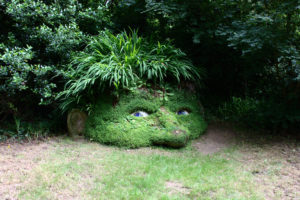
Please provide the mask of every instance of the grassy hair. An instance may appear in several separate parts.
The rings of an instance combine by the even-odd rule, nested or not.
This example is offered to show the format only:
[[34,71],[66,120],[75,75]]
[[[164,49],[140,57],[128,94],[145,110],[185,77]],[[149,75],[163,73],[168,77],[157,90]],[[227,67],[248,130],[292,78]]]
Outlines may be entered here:
[[197,81],[201,79],[200,75],[199,68],[195,68],[187,58],[185,53],[168,43],[162,44],[160,43],[150,42],[144,38],[138,36],[137,31],[132,31],[129,35],[125,32],[115,35],[108,31],[103,31],[97,36],[92,38],[85,50],[74,57],[71,68],[75,68],[70,76],[70,80],[66,83],[65,90],[57,96],[62,100],[61,107],[64,111],[74,102],[79,103],[88,96],[92,96],[100,90],[107,88],[114,88],[118,93],[121,89],[136,86],[138,82],[142,80],[153,84],[162,84],[166,79],[179,81],[182,80],[190,80]]

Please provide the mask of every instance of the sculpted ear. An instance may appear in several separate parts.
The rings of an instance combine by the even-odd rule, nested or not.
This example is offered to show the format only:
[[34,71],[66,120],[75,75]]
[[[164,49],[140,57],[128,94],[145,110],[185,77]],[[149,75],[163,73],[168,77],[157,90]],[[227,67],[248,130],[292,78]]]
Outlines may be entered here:
[[67,122],[68,132],[71,137],[75,137],[83,134],[85,127],[86,120],[87,118],[87,114],[84,112],[78,109],[72,109],[68,114],[67,118]]

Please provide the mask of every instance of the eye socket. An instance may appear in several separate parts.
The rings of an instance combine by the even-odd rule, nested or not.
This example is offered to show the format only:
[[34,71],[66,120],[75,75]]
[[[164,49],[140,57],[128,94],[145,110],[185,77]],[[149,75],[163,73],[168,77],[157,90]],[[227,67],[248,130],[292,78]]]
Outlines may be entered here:
[[143,111],[138,111],[131,114],[136,117],[147,117],[148,115],[149,114]]
[[186,110],[179,110],[177,113],[177,115],[189,115],[189,112]]

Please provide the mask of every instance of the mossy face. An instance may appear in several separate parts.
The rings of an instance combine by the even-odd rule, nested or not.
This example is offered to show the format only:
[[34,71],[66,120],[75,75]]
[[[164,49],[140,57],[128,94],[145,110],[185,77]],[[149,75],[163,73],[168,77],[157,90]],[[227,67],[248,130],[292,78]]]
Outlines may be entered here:
[[110,144],[132,148],[155,145],[160,145],[177,148],[185,146],[188,141],[196,138],[203,133],[206,128],[206,124],[203,118],[201,110],[196,97],[192,94],[181,91],[173,91],[173,94],[168,101],[164,101],[144,90],[139,90],[134,93],[126,94],[121,94],[119,103],[114,107],[112,98],[101,99],[93,112],[89,117],[86,127],[86,136],[95,141],[106,144]]

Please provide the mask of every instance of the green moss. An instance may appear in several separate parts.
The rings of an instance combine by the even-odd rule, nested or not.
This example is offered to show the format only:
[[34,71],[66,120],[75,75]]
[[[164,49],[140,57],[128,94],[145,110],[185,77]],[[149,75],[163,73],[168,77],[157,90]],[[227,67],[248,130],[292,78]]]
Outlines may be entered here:
[[[107,96],[100,100],[94,111],[90,116],[87,122],[86,129],[86,136],[91,139],[101,143],[133,148],[154,145],[161,145],[173,147],[180,147],[185,146],[188,140],[197,138],[206,128],[206,124],[203,118],[197,102],[197,98],[192,94],[181,91],[173,91],[174,95],[170,97],[169,101],[165,102],[145,91],[141,90],[137,90],[135,93],[123,94],[120,96],[120,100],[117,106],[112,106],[113,99]],[[136,117],[131,114],[138,111],[148,112],[149,116],[145,117]],[[177,115],[177,112],[183,109],[189,111],[190,115]]]

